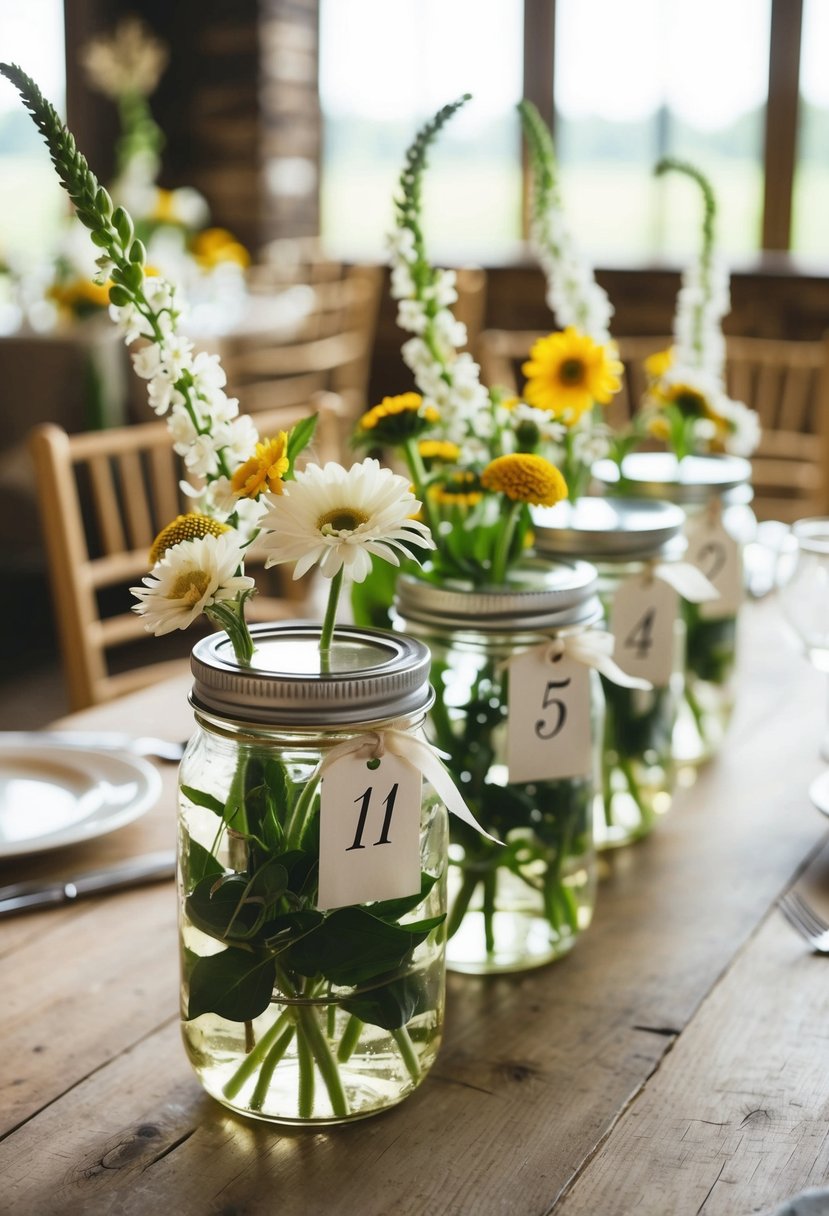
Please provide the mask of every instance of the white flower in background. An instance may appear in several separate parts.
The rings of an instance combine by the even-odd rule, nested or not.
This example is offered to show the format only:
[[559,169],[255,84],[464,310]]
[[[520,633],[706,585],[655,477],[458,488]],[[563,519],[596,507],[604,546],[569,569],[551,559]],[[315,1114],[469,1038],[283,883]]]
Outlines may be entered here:
[[726,346],[722,331],[722,320],[730,308],[729,275],[723,264],[712,256],[703,256],[691,263],[682,275],[682,285],[678,294],[674,322],[674,356],[676,363],[695,369],[722,381],[724,373]]
[[130,589],[138,601],[133,610],[143,616],[148,630],[159,636],[177,629],[186,629],[198,616],[215,603],[235,599],[238,593],[253,589],[253,578],[234,573],[242,565],[243,553],[235,533],[229,531],[217,536],[207,535],[173,545],[155,565],[150,574],[143,579],[144,586]]
[[725,439],[724,444],[727,452],[735,456],[748,457],[758,448],[761,437],[761,428],[757,412],[748,408],[744,403],[725,397],[718,404],[718,410],[729,427],[729,432]]
[[565,424],[559,421],[547,410],[538,409],[523,402],[519,402],[507,413],[513,423],[514,429],[522,424],[535,427],[541,439],[554,443],[560,443],[566,434],[567,428]]
[[114,99],[132,93],[148,97],[155,89],[168,60],[168,50],[139,18],[131,16],[121,20],[112,34],[94,39],[83,49],[82,62],[90,84],[100,92]]
[[343,569],[355,582],[363,582],[371,570],[372,555],[399,566],[397,550],[411,557],[409,546],[435,548],[427,527],[413,517],[421,505],[410,491],[409,480],[381,467],[377,461],[370,458],[347,469],[331,462],[323,466],[309,465],[285,486],[281,496],[267,496],[268,510],[259,522],[263,534],[257,547],[268,554],[266,566],[295,561],[294,579],[299,578],[317,563],[323,576],[331,579]]

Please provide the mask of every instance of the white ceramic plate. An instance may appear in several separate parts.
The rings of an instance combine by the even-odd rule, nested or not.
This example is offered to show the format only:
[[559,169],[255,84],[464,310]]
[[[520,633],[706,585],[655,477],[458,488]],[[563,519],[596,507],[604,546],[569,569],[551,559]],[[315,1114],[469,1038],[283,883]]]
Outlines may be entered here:
[[813,780],[809,789],[809,795],[814,805],[825,815],[829,816],[829,772],[825,772]]
[[84,841],[112,831],[131,822],[147,811],[158,800],[162,782],[156,770],[144,760],[123,753],[98,751],[79,747],[63,747],[33,742],[29,744],[0,744],[0,858],[34,853]]

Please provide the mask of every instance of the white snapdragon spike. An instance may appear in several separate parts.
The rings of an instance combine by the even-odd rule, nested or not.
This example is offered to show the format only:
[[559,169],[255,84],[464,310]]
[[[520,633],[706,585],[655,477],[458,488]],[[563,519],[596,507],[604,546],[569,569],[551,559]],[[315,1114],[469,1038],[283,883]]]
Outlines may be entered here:
[[293,578],[297,579],[317,563],[323,576],[331,579],[342,570],[355,582],[363,582],[371,570],[372,555],[399,566],[397,551],[410,558],[410,545],[432,550],[435,546],[426,526],[412,517],[422,505],[412,496],[407,479],[381,467],[378,461],[370,458],[347,469],[335,463],[308,466],[276,496],[266,496],[268,509],[260,521],[262,531],[257,549],[268,554],[266,566],[296,561]]
[[726,268],[719,259],[711,258],[706,261],[697,259],[683,272],[681,289],[678,295],[674,324],[675,361],[700,370],[722,381],[724,370],[726,349],[722,331],[722,320],[730,308],[729,276]]
[[525,423],[534,426],[537,430],[541,439],[554,443],[561,443],[566,435],[567,429],[566,425],[554,418],[549,411],[538,409],[520,401],[511,411],[504,411],[511,420],[515,426]]
[[186,629],[198,616],[215,603],[235,599],[238,594],[253,589],[253,579],[235,573],[242,563],[243,553],[235,533],[225,532],[218,536],[209,535],[181,542],[171,547],[143,580],[143,586],[130,589],[138,601],[133,610],[144,617],[146,629],[158,636],[180,629]]
[[728,425],[729,432],[725,440],[726,451],[734,456],[749,457],[756,450],[761,438],[761,428],[757,414],[743,403],[729,398],[724,398],[718,402],[717,409]]
[[554,194],[547,210],[543,215],[536,215],[531,225],[531,242],[544,272],[547,283],[547,302],[561,327],[573,327],[590,337],[597,345],[606,345],[611,339],[609,324],[614,311],[606,292],[597,284],[590,266],[578,251],[566,224],[558,197]]

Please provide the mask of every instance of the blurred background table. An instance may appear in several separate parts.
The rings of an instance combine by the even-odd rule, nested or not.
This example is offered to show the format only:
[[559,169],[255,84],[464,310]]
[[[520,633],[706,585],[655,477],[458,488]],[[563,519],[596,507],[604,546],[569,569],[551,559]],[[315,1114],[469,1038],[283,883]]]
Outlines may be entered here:
[[[0,965],[5,996],[0,1159],[4,1212],[10,1216],[174,1212],[179,1216],[239,1213],[447,1216],[541,1215],[687,1216],[765,1212],[800,1189],[825,1183],[829,1169],[829,971],[779,916],[774,901],[795,882],[825,911],[829,905],[827,822],[807,803],[806,786],[821,766],[816,751],[823,720],[824,680],[782,640],[779,610],[768,600],[745,613],[739,704],[724,753],[701,774],[648,841],[607,858],[594,925],[569,958],[534,973],[487,979],[450,976],[445,1043],[435,1069],[414,1095],[388,1114],[337,1129],[295,1130],[242,1120],[206,1097],[189,1068],[178,1035],[175,895],[169,883],[10,920],[3,925]],[[175,771],[167,766],[162,800],[144,819],[89,846],[0,867],[0,881],[80,870],[173,845]],[[184,737],[189,730],[188,680],[180,679],[77,715],[71,724]]]

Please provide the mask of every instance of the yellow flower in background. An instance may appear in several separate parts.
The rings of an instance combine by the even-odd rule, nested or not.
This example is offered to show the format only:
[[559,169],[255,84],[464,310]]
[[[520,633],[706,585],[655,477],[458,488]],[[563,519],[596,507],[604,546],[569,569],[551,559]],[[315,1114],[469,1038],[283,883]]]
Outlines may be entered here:
[[230,530],[228,526],[211,517],[196,513],[189,513],[177,517],[160,532],[155,539],[149,553],[150,564],[154,566],[169,549],[183,541],[202,538],[207,535],[218,536]]
[[699,389],[687,383],[678,381],[674,383],[660,385],[655,395],[662,407],[673,406],[685,417],[707,418],[718,419],[719,415],[714,411],[706,395]]
[[472,472],[460,472],[453,475],[451,479],[443,483],[437,483],[429,487],[427,492],[431,502],[443,507],[458,507],[464,509],[468,509],[478,504],[483,496],[479,480]]
[[356,436],[358,441],[370,441],[395,445],[416,437],[440,420],[438,412],[433,406],[423,407],[423,399],[419,393],[408,392],[399,395],[384,397],[380,403],[362,415],[358,422]]
[[155,222],[169,224],[179,223],[175,202],[174,192],[157,187],[153,207],[148,219]]
[[502,408],[508,411],[513,411],[520,403],[522,399],[517,396],[511,395],[503,398],[498,403]]
[[282,431],[273,439],[266,438],[256,444],[254,454],[245,462],[236,469],[231,479],[231,487],[236,496],[253,499],[258,498],[262,492],[267,491],[276,494],[282,494],[284,484],[282,479],[289,466],[287,451],[288,434]]
[[551,462],[535,454],[513,453],[498,457],[487,465],[481,476],[481,483],[485,489],[503,493],[511,500],[541,506],[552,506],[567,496],[567,485],[561,473]]
[[670,427],[666,418],[662,414],[657,414],[650,419],[647,424],[647,432],[650,436],[659,440],[667,442],[670,436]]
[[419,454],[424,461],[438,461],[446,463],[454,463],[460,457],[460,449],[458,445],[448,440],[435,440],[427,439],[420,442],[418,448]]
[[49,287],[47,294],[59,307],[80,314],[86,313],[99,309],[106,309],[109,304],[109,290],[112,285],[111,280],[104,284],[100,284],[90,279],[76,279],[69,282],[62,283],[58,282]]
[[596,403],[608,404],[621,386],[622,365],[607,346],[600,346],[571,326],[562,332],[554,333],[537,341],[531,349],[529,359],[521,368],[527,378],[523,397],[529,405],[549,412],[569,425],[573,424]]
[[229,230],[213,226],[197,233],[191,243],[191,250],[198,261],[207,268],[211,268],[223,262],[232,262],[244,268],[250,265],[251,258],[247,249],[239,242]]
[[654,380],[661,379],[673,364],[673,348],[670,347],[664,350],[656,352],[647,357],[644,361],[644,368],[648,377]]

